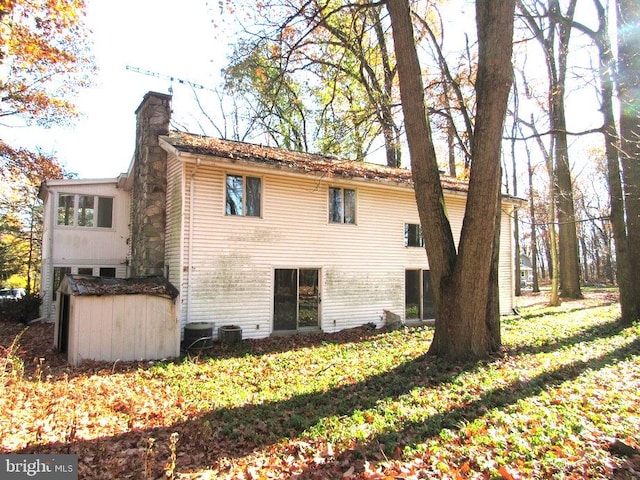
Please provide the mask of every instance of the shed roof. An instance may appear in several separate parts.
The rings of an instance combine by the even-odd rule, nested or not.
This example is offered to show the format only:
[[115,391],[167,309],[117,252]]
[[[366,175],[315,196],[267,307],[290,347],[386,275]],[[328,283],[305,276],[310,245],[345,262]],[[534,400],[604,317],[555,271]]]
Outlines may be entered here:
[[[235,160],[242,160],[287,169],[301,173],[315,173],[322,174],[332,177],[339,177],[391,182],[408,186],[413,184],[411,171],[407,169],[389,167],[382,165],[364,162],[347,160],[332,156],[291,151],[279,148],[209,137],[183,132],[172,131],[169,135],[161,137],[178,151],[194,154],[213,156]],[[467,192],[469,182],[449,176],[441,176],[442,187],[449,190]]]
[[150,295],[168,297],[173,299],[177,297],[179,293],[177,289],[164,277],[158,276],[123,278],[117,278],[99,277],[67,274],[63,280],[59,289],[64,293],[68,293],[72,295],[92,295],[96,296],[103,295],[145,294]]

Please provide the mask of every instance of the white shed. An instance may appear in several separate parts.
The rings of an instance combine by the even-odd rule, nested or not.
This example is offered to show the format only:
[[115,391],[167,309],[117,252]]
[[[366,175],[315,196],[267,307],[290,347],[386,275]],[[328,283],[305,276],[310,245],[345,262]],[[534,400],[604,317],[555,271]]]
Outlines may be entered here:
[[57,292],[59,296],[54,333],[54,342],[59,352],[67,354],[68,362],[76,366],[84,360],[122,361],[153,360],[178,357],[180,353],[180,324],[177,316],[175,301],[178,295],[178,290],[163,277],[131,278],[127,279],[66,275]]

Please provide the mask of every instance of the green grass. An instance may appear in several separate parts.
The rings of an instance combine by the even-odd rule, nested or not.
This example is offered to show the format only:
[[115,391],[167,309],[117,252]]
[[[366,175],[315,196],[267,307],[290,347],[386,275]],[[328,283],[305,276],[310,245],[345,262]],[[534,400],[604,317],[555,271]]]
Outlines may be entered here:
[[[433,331],[423,328],[387,332],[360,330],[331,335],[246,341],[236,348],[218,347],[208,356],[146,366],[129,366],[120,371],[92,370],[65,380],[33,381],[10,385],[2,402],[8,415],[37,401],[38,396],[62,395],[69,401],[46,412],[34,413],[30,421],[44,423],[47,435],[19,437],[15,430],[0,421],[0,434],[13,445],[10,451],[79,453],[81,471],[92,472],[94,479],[131,472],[136,479],[149,469],[148,438],[156,439],[156,475],[162,472],[162,461],[170,458],[170,436],[178,433],[175,478],[342,478],[344,474],[354,478],[613,478],[614,472],[632,472],[625,459],[613,456],[607,448],[614,437],[637,448],[640,422],[640,324],[623,329],[617,324],[618,304],[572,308],[569,302],[556,309],[539,306],[521,309],[521,316],[502,319],[504,353],[484,362],[453,365],[425,356]],[[74,423],[74,436],[69,437],[69,421]],[[104,477],[94,475],[104,467]],[[120,462],[125,451],[129,461]]]

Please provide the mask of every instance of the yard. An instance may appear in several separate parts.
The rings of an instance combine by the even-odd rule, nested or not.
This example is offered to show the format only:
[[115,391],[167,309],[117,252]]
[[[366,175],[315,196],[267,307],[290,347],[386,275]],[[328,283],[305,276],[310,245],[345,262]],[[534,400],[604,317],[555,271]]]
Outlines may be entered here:
[[237,346],[216,346],[206,355],[156,363],[85,363],[75,369],[65,364],[63,357],[51,352],[52,325],[34,325],[23,331],[21,325],[0,323],[0,435],[3,453],[75,453],[79,460],[79,478],[250,478],[370,478],[505,478],[640,478],[640,324],[622,329],[615,323],[620,310],[613,293],[586,293],[586,300],[566,302],[559,308],[547,308],[542,297],[529,297],[517,316],[503,318],[504,353],[488,361],[454,366],[425,356],[433,331],[426,328],[390,331],[361,328],[337,333],[246,341]]

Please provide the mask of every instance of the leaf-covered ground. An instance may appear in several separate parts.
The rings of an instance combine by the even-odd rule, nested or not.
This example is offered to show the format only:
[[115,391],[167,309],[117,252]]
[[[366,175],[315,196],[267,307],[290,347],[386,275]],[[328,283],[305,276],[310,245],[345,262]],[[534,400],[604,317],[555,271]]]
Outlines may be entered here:
[[559,308],[547,308],[541,298],[521,308],[520,315],[503,319],[503,353],[486,362],[453,365],[425,356],[433,333],[427,328],[392,331],[355,329],[339,333],[246,341],[236,348],[217,346],[205,354],[170,362],[119,363],[111,364],[90,362],[74,369],[51,350],[52,325],[33,325],[25,331],[17,324],[0,324],[0,435],[3,453],[77,453],[81,478],[209,478],[213,479],[332,478],[382,479],[387,478],[507,478],[639,478],[640,473],[640,323],[624,329],[616,323],[620,308],[611,295],[588,295],[586,300],[566,302]]

